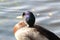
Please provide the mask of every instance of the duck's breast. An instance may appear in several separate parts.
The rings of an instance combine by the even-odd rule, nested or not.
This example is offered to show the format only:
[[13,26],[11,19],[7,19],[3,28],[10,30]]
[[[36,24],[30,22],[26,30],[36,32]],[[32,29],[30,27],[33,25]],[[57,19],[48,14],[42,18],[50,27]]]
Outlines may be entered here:
[[23,21],[21,21],[15,25],[13,29],[14,35],[15,33],[15,32],[23,27],[27,26],[26,25]]
[[43,36],[34,28],[31,28],[26,27],[19,29],[15,34],[16,39],[19,40],[49,40],[47,38]]

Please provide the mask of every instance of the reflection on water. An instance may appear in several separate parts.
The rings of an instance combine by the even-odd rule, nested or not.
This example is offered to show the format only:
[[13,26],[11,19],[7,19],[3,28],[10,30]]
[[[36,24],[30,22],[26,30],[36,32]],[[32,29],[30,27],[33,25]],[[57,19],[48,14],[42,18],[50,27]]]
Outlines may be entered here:
[[13,34],[13,27],[19,20],[20,22],[20,19],[16,19],[17,16],[21,15],[21,13],[28,10],[33,12],[36,17],[36,24],[39,24],[51,31],[55,33],[56,35],[60,37],[60,33],[59,35],[60,31],[60,26],[59,28],[60,24],[60,0],[54,0],[56,1],[52,0],[47,1],[49,0],[41,0],[43,1],[39,0],[0,0],[0,40],[16,40]]

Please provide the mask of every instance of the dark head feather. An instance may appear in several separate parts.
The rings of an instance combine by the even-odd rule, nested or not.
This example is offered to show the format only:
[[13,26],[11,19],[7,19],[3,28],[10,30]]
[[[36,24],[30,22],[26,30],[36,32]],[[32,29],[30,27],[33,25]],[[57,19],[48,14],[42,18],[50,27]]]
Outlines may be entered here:
[[35,17],[32,12],[28,11],[27,12],[23,12],[22,16],[24,17],[26,21],[29,26],[30,27],[34,26],[35,21]]

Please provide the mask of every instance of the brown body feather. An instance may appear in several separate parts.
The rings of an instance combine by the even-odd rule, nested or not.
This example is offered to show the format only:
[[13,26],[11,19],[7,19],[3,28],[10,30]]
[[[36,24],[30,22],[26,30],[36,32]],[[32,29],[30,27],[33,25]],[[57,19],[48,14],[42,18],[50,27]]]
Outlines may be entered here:
[[26,24],[24,22],[20,22],[16,24],[13,29],[14,35],[15,33],[15,32],[21,28],[26,26]]

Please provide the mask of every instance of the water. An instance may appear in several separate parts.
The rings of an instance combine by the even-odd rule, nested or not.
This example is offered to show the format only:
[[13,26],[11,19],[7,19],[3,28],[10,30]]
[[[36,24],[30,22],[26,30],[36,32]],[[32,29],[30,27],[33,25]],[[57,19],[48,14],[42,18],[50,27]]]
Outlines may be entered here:
[[16,17],[20,15],[25,11],[29,11],[28,10],[33,12],[36,18],[36,24],[40,25],[49,30],[53,32],[59,37],[60,37],[60,0],[0,0],[0,40],[16,40],[13,33],[13,28],[15,24],[21,20],[22,19],[17,19]]

